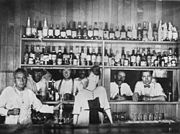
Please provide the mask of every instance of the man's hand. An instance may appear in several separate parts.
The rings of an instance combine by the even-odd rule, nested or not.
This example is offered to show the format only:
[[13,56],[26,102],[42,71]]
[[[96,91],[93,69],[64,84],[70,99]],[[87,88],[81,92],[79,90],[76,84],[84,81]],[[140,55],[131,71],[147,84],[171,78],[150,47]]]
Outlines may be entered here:
[[138,102],[139,98],[139,97],[138,93],[134,93],[132,97],[133,101]]
[[55,106],[54,107],[53,111],[54,109],[54,111],[59,110],[59,107],[63,104],[60,102]]
[[20,108],[16,108],[8,110],[7,114],[8,116],[11,115],[19,115],[20,113]]

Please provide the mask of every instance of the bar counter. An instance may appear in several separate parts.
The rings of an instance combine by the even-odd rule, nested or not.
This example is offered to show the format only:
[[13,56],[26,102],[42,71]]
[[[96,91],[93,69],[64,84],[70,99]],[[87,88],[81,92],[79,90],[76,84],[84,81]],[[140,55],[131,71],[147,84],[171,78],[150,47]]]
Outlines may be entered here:
[[180,132],[180,122],[170,123],[171,122],[167,123],[141,123],[129,123],[109,124],[98,125],[80,126],[69,125],[49,124],[43,124],[15,125],[0,125],[0,134],[47,134],[108,134],[117,134],[121,133],[126,134],[171,134],[179,134]]

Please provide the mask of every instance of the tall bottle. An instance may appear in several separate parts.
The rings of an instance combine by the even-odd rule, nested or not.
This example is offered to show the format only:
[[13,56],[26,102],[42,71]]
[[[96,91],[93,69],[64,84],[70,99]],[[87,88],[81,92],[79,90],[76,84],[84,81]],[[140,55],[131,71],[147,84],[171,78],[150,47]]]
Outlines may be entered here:
[[60,45],[58,49],[57,60],[57,65],[62,65],[63,57],[61,47]]
[[59,39],[60,37],[60,28],[59,24],[56,24],[56,27],[54,31],[54,35],[56,39]]
[[42,22],[40,20],[37,28],[37,35],[40,40],[41,38],[42,40],[43,36],[42,28],[43,30],[42,26]]
[[153,26],[153,41],[158,41],[158,29],[155,23]]
[[115,37],[116,40],[119,40],[120,38],[120,33],[119,26],[116,26]]
[[131,66],[136,66],[136,59],[135,50],[133,49],[131,54],[130,63]]
[[66,37],[66,32],[65,25],[66,24],[62,23],[62,28],[60,32],[62,40],[63,39],[67,38]]
[[147,22],[143,22],[142,36],[142,40],[144,41],[148,41],[148,33]]
[[103,28],[103,22],[99,22],[99,40],[103,39],[103,31],[104,33]]
[[25,47],[25,51],[24,55],[23,64],[28,64],[29,56],[29,46],[27,44]]
[[48,30],[48,38],[54,38],[54,31],[53,24],[50,24],[50,26]]
[[133,40],[137,40],[137,32],[136,25],[134,23],[132,26],[132,38]]
[[148,40],[150,41],[153,41],[153,33],[152,24],[153,23],[149,22],[148,29],[148,34],[147,32],[148,36]]
[[110,40],[114,40],[115,38],[115,33],[113,29],[113,25],[111,23],[109,34],[109,38]]
[[47,38],[48,36],[48,28],[47,19],[45,18],[43,22],[43,26],[42,33],[43,38]]
[[122,40],[126,40],[127,38],[127,31],[125,30],[125,26],[123,24],[120,31],[120,39]]
[[109,59],[108,50],[107,49],[109,48],[105,47],[104,54],[104,66],[108,66],[109,64]]
[[31,26],[30,17],[27,18],[26,31],[26,37],[29,38],[30,38],[32,33],[31,34],[32,30],[31,32]]
[[82,33],[83,39],[88,39],[88,35],[87,24],[88,23],[84,22]]
[[75,39],[77,38],[77,34],[76,23],[77,22],[73,21],[72,32],[72,38]]
[[162,28],[162,21],[160,19],[158,29],[158,41],[163,41]]
[[132,40],[133,39],[133,35],[132,31],[131,26],[128,26],[127,31],[127,40]]
[[99,30],[97,24],[97,22],[94,22],[93,37],[93,39],[97,40],[99,37]]
[[92,25],[89,25],[88,32],[88,37],[89,39],[93,39],[93,32]]
[[71,22],[67,22],[66,34],[66,38],[71,39],[72,37],[72,32],[71,23],[73,22],[69,21]]
[[171,41],[172,41],[173,34],[172,33],[172,29],[173,27],[170,21],[168,24],[168,40]]
[[137,32],[137,40],[141,41],[142,39],[142,32],[141,23],[138,23]]
[[78,22],[77,34],[77,38],[80,39],[82,39],[82,33],[81,22]]
[[105,25],[104,32],[103,36],[105,40],[108,40],[109,38],[109,34],[108,23],[106,21]]
[[37,23],[35,19],[32,27],[32,38],[37,38]]

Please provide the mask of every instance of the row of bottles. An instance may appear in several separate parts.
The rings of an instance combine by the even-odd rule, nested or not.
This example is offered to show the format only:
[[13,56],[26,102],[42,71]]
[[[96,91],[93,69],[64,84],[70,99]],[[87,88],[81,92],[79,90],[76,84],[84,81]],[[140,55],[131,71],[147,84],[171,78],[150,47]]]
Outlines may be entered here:
[[26,45],[26,47],[23,60],[23,64],[38,65],[68,65],[83,66],[98,65],[102,65],[102,62],[104,62],[104,66],[145,66],[166,67],[173,67],[177,66],[178,58],[178,53],[177,49],[171,48],[167,50],[161,50],[161,51],[149,48],[135,48],[131,50],[133,51],[126,51],[124,47],[120,48],[122,49],[117,49],[106,46],[104,50],[104,55],[102,58],[102,48],[99,46],[45,46],[47,47],[42,46]]
[[48,22],[46,18],[42,21],[39,21],[38,26],[37,25],[35,20],[33,25],[31,24],[30,17],[28,17],[26,27],[23,33],[23,37],[28,38],[40,38],[38,39],[46,38],[67,39],[88,39],[99,40],[103,39],[108,40],[128,40],[149,41],[174,41],[178,40],[178,36],[177,27],[173,26],[171,22],[166,23],[162,23],[162,21],[160,20],[157,27],[157,24],[149,22],[144,21],[142,25],[141,23],[136,24],[132,24],[132,26],[128,26],[122,25],[121,28],[119,26],[115,26],[112,24],[108,25],[107,21],[105,24],[101,22],[97,23],[98,22],[94,22],[94,25],[88,25],[87,22],[78,22],[77,25],[75,21],[71,21],[66,24],[63,23],[61,27],[58,23],[55,27],[52,23],[48,25]]
[[27,64],[46,65],[70,65],[83,66],[88,65],[86,66],[95,65],[102,65],[102,51],[101,47],[96,46],[92,47],[82,46],[57,46],[59,47],[51,46],[46,46],[46,47],[30,45],[26,45],[26,47],[23,60],[23,64]]
[[104,61],[104,65],[107,66],[140,66],[147,67],[145,66],[154,67],[152,66],[159,67],[173,67],[177,66],[177,50],[170,48],[167,50],[162,51],[158,51],[154,49],[146,48],[136,48],[132,49],[132,52],[128,51],[127,50],[126,52],[124,47],[122,47],[121,52],[118,50],[115,51],[111,48],[106,47],[105,50]]

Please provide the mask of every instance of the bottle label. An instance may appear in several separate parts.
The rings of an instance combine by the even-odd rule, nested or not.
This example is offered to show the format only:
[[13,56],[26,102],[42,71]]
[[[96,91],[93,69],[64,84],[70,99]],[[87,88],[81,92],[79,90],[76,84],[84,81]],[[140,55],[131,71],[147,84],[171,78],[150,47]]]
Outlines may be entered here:
[[47,37],[48,35],[48,29],[46,28],[45,27],[42,31],[42,33],[43,37]]
[[26,29],[26,36],[31,36],[31,29],[32,28],[28,27]]
[[72,31],[72,38],[76,38],[77,36],[77,32],[76,31]]
[[53,31],[53,29],[49,29],[48,34],[50,36],[54,36]]
[[92,30],[88,30],[88,36],[90,39],[93,35],[93,31]]
[[36,36],[37,33],[37,29],[36,28],[32,28],[32,35]]
[[99,31],[98,30],[94,30],[94,36],[97,37],[99,36]]
[[66,30],[66,34],[67,36],[71,36],[72,33],[71,30]]
[[55,36],[59,36],[60,34],[60,30],[59,29],[55,29]]
[[126,32],[121,32],[121,39],[126,39]]
[[66,38],[66,32],[64,31],[61,32],[61,37],[64,38]]

